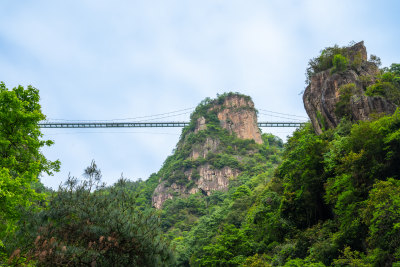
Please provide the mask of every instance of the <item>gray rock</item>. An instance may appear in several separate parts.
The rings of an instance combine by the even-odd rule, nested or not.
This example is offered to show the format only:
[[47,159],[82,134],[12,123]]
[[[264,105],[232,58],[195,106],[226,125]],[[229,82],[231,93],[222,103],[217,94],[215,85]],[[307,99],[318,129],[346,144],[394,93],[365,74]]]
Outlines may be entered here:
[[[370,115],[376,113],[393,114],[397,106],[385,98],[379,97],[369,97],[364,94],[366,87],[375,82],[375,77],[379,70],[375,64],[367,61],[367,52],[363,42],[360,42],[348,48],[347,55],[350,60],[350,66],[355,60],[359,60],[359,64],[352,68],[342,72],[331,74],[331,70],[326,70],[313,75],[310,82],[305,91],[303,97],[304,106],[309,117],[317,134],[321,134],[324,129],[331,129],[337,127],[341,119],[336,114],[336,106],[340,99],[340,87],[347,84],[354,83],[356,89],[352,94],[349,105],[349,113],[347,117],[355,121],[369,119]],[[370,81],[365,82],[362,77],[369,77]]]

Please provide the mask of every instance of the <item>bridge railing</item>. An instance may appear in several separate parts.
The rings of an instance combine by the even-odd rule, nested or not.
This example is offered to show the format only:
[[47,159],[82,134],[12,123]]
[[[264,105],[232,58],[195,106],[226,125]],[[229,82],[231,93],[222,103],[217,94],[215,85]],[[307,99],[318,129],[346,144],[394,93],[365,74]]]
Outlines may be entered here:
[[[159,127],[184,127],[189,125],[189,122],[42,122],[38,124],[40,128],[150,128]],[[305,124],[305,122],[258,122],[258,127],[299,127]]]

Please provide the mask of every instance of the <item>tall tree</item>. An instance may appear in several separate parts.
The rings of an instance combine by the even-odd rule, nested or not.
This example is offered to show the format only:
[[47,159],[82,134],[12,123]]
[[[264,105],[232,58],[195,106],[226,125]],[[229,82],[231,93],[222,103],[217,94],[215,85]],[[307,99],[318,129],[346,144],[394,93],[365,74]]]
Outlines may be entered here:
[[59,161],[52,162],[46,159],[40,150],[44,146],[50,146],[54,142],[42,140],[42,134],[38,126],[38,122],[45,119],[45,115],[41,111],[39,91],[30,85],[26,88],[19,86],[9,90],[3,82],[0,82],[0,248],[3,247],[2,239],[16,228],[14,222],[18,219],[20,207],[29,207],[34,201],[42,199],[43,195],[34,190],[34,185],[40,182],[38,178],[41,172],[45,172],[49,174],[59,170]]
[[40,266],[174,266],[174,258],[167,241],[162,235],[159,218],[153,209],[142,210],[136,204],[137,195],[131,191],[129,183],[122,177],[114,186],[107,188],[101,182],[101,172],[93,161],[84,173],[84,179],[80,184],[76,178],[69,177],[66,183],[49,197],[48,208],[36,214],[36,218],[32,218],[27,221],[36,221],[36,231],[29,242],[28,249],[25,244],[21,244],[13,253],[8,262],[15,264],[24,264],[33,260]]

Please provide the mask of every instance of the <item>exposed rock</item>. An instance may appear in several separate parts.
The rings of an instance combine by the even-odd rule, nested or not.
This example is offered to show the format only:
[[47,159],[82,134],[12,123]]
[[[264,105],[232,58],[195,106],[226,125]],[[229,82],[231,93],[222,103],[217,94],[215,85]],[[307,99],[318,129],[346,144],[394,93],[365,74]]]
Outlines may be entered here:
[[229,179],[235,178],[241,173],[237,170],[232,170],[231,168],[227,167],[217,170],[218,169],[213,169],[208,165],[202,166],[198,169],[200,175],[200,179],[195,182],[198,187],[207,193],[209,196],[211,192],[216,190],[223,191],[227,190],[229,183]]
[[194,131],[196,134],[198,131],[205,130],[207,128],[206,121],[204,117],[201,117],[197,119],[197,123]]
[[[381,97],[369,97],[364,94],[365,88],[375,82],[375,77],[379,70],[375,64],[367,61],[367,52],[363,42],[360,42],[349,48],[347,55],[351,64],[355,59],[360,60],[359,65],[343,72],[337,73],[331,75],[331,70],[326,70],[318,73],[311,77],[311,81],[304,93],[303,98],[305,108],[310,119],[317,134],[321,134],[324,129],[335,128],[339,123],[341,118],[336,115],[336,106],[340,99],[340,87],[346,84],[354,83],[356,87],[350,100],[349,107],[350,114],[347,115],[354,120],[367,120],[372,113],[385,113],[390,114],[394,112],[397,107],[393,103]],[[370,81],[366,83],[359,77],[369,77]]]
[[[169,199],[172,199],[174,195],[185,196],[190,194],[194,194],[199,192],[203,192],[204,194],[209,195],[215,190],[222,191],[228,190],[229,180],[237,177],[241,173],[237,170],[234,170],[228,167],[225,167],[221,169],[214,169],[210,167],[207,163],[206,165],[198,167],[197,171],[200,173],[200,177],[196,182],[194,180],[195,186],[191,188],[186,188],[185,186],[174,183],[167,187],[166,181],[161,182],[156,188],[153,194],[152,199],[153,206],[158,209],[160,209],[165,201]],[[192,180],[191,173],[187,173],[188,177],[188,180]]]
[[[223,166],[220,168],[214,168],[205,160],[211,152],[216,155],[226,149],[227,144],[222,145],[218,135],[213,134],[205,136],[200,132],[208,130],[208,122],[206,118],[212,118],[214,124],[217,116],[221,128],[227,129],[229,133],[241,139],[251,139],[260,145],[262,142],[261,133],[257,125],[257,116],[254,104],[250,98],[242,95],[230,93],[215,100],[210,100],[200,107],[199,113],[193,113],[192,119],[195,123],[193,128],[188,128],[181,137],[175,152],[185,151],[185,159],[180,158],[180,162],[187,162],[187,165],[181,165],[181,168],[174,166],[168,174],[160,178],[160,182],[154,192],[152,198],[153,206],[159,209],[167,199],[171,199],[175,196],[187,196],[191,194],[200,193],[204,195],[210,195],[214,190],[224,191],[228,189],[230,179],[236,178],[240,173],[240,171],[228,166]],[[241,162],[244,156],[235,155],[234,158]],[[190,162],[197,162],[196,167],[191,167]],[[257,151],[252,150],[247,152],[249,155]]]
[[200,157],[205,158],[208,154],[208,153],[212,152],[212,153],[216,152],[220,143],[219,140],[210,138],[211,137],[207,137],[205,143],[200,145],[194,145],[192,149],[191,155],[190,157],[195,160],[196,159]]
[[[261,144],[262,140],[260,131],[257,125],[257,116],[254,108],[254,104],[251,99],[247,99],[240,96],[235,95],[226,98],[223,103],[221,111],[217,115],[222,127],[226,129],[230,132],[234,132],[238,138],[245,139],[253,139],[256,143]],[[218,106],[214,108],[219,108],[222,106]]]
[[155,208],[159,209],[163,206],[162,205],[166,200],[174,198],[172,197],[174,196],[170,193],[166,191],[166,185],[165,187],[166,181],[162,181],[156,188],[153,194],[152,199],[152,203]]

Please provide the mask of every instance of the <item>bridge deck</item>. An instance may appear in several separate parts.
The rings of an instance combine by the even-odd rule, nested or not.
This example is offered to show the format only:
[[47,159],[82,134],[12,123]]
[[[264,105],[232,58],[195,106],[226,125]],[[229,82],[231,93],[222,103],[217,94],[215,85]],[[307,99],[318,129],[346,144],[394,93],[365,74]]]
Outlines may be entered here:
[[[38,124],[40,128],[135,128],[158,127],[184,127],[189,125],[189,122],[44,122]],[[305,122],[258,122],[258,127],[299,127],[305,124]]]

